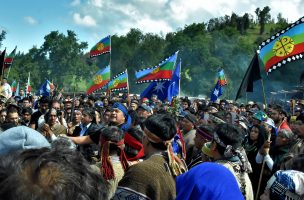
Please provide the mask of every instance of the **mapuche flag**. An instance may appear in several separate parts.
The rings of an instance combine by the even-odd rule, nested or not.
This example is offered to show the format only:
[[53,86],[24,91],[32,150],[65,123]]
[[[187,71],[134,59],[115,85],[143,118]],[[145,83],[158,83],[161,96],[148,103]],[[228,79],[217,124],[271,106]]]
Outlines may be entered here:
[[116,91],[128,89],[128,75],[126,70],[123,72],[118,74],[114,77],[113,77],[111,81],[108,82],[107,87],[107,91]]
[[30,72],[29,74],[26,87],[26,94],[30,93],[32,89],[31,87],[30,78]]
[[170,81],[172,77],[174,67],[175,67],[178,51],[170,57],[161,62],[160,64],[156,66],[151,68],[147,68],[142,70],[136,71],[135,75],[137,80],[136,83],[156,82],[163,81]]
[[92,80],[88,89],[86,92],[88,94],[89,94],[99,89],[100,89],[110,81],[110,66],[106,66],[105,68],[101,69],[94,75],[93,80]]
[[111,50],[111,37],[110,35],[100,40],[90,51],[90,58],[98,56],[102,54],[109,53]]
[[16,80],[14,80],[11,85],[11,88],[12,92],[16,92],[16,88],[17,84],[16,85]]
[[17,46],[16,46],[14,50],[6,57],[4,61],[5,67],[5,68],[9,68],[10,66],[13,62],[14,57],[15,57]]
[[227,81],[225,76],[224,69],[220,69],[218,72],[218,79],[220,86],[222,86],[227,85]]
[[304,57],[304,17],[303,17],[297,21],[289,26],[285,29],[280,31],[271,37],[260,44],[258,52],[259,53],[259,57],[263,63],[265,67],[266,72],[268,73],[274,70],[283,65],[296,60]]

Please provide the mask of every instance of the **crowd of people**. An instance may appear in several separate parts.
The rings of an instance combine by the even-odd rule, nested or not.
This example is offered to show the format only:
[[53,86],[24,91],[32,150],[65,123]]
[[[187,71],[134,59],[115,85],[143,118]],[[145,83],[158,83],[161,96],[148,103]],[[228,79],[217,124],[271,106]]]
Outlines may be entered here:
[[0,101],[0,199],[150,199],[155,200],[184,199],[269,199],[273,200],[288,199],[304,199],[304,104],[298,100],[289,110],[279,105],[273,104],[265,105],[253,102],[241,104],[223,99],[217,102],[211,102],[205,99],[174,98],[171,103],[161,101],[154,95],[149,99],[134,95],[130,97],[123,95],[78,95],[74,96],[59,94],[51,97],[21,96],[1,96]]

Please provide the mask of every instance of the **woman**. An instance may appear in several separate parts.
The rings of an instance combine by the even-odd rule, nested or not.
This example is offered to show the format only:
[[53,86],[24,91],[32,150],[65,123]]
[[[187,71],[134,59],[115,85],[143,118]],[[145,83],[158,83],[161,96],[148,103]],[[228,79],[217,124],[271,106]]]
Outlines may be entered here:
[[249,173],[249,177],[252,183],[254,194],[257,190],[258,185],[261,169],[261,165],[256,163],[255,159],[258,152],[260,148],[264,143],[267,132],[265,128],[261,125],[256,124],[251,127],[249,135],[245,138],[245,145],[244,145],[248,159],[252,167],[253,172]]

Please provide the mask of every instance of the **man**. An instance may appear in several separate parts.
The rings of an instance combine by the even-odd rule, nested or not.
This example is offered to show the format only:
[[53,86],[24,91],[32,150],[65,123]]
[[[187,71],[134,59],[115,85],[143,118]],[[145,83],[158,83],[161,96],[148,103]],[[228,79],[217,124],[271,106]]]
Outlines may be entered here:
[[31,108],[32,106],[30,101],[28,97],[24,97],[22,100],[22,107],[25,108]]
[[280,129],[285,129],[291,131],[291,130],[287,122],[286,117],[286,112],[284,111],[283,110],[280,106],[277,105],[275,106],[271,109],[271,116],[270,116],[274,121],[277,128],[278,126],[278,131],[282,130]]
[[10,107],[7,112],[6,122],[9,123],[14,124],[16,126],[20,125],[19,124],[19,117],[18,110],[14,107]]
[[149,116],[153,114],[153,111],[151,107],[147,105],[143,104],[139,106],[137,110],[138,115],[140,118],[147,119]]
[[6,78],[3,78],[1,85],[1,94],[7,98],[5,99],[9,99],[12,95],[12,92],[11,87],[8,83]]
[[198,120],[197,120],[196,116],[188,112],[186,112],[184,118],[183,116],[181,120],[181,124],[182,134],[185,142],[186,152],[186,163],[189,164],[191,160],[194,147],[195,147],[195,140],[196,133],[195,124],[196,124]]
[[219,124],[214,132],[213,139],[211,145],[211,153],[216,163],[220,164],[228,168],[234,175],[237,180],[238,184],[243,195],[246,200],[254,200],[252,185],[248,175],[248,173],[251,173],[251,167],[243,148],[242,145],[244,134],[242,130],[236,126],[231,124]]
[[41,97],[40,101],[39,99],[38,107],[39,107],[38,111],[34,112],[31,118],[31,120],[29,126],[29,127],[35,129],[35,131],[38,127],[38,121],[40,117],[46,113],[49,106],[49,101],[48,97]]
[[23,108],[21,114],[21,125],[28,126],[29,126],[30,121],[31,119],[32,109],[30,108]]
[[136,100],[132,100],[131,102],[130,109],[133,110],[137,110],[138,108],[138,101]]
[[143,139],[144,151],[146,156],[146,160],[142,162],[132,166],[126,171],[124,176],[118,185],[118,188],[113,198],[114,199],[150,199],[157,200],[164,199],[168,200],[176,198],[176,194],[175,177],[186,171],[184,166],[181,161],[176,158],[172,152],[171,143],[172,140],[177,131],[175,120],[170,116],[166,114],[157,114],[149,117],[145,122],[145,127],[144,131],[145,135]]
[[[76,126],[75,129],[71,138],[76,144],[81,144],[83,143],[78,143],[76,142],[79,136],[84,136],[88,137],[93,134],[98,135],[95,137],[98,137],[98,142],[95,144],[98,144],[101,131],[103,127],[96,124],[95,121],[95,110],[92,108],[87,107],[82,111],[82,115],[81,122],[80,126]],[[97,145],[93,144],[93,142],[89,142],[91,143],[84,143],[84,145],[79,145],[77,149],[81,152],[86,159],[87,160],[92,164],[94,164],[96,160],[97,152],[98,150]]]

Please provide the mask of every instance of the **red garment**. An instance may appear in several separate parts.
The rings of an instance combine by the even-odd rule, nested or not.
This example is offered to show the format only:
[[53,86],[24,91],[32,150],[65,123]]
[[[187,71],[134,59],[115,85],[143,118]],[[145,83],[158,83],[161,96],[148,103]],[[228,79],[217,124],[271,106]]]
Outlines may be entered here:
[[291,130],[288,124],[285,120],[283,120],[279,127],[279,132],[282,128],[283,129],[290,131],[291,131]]

